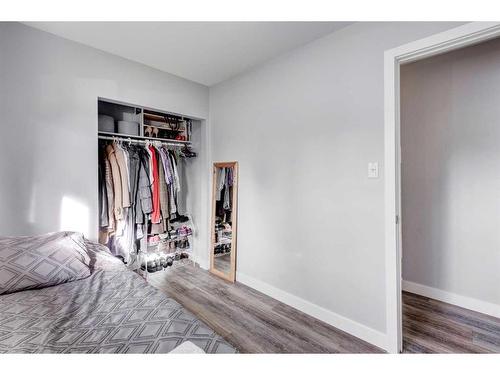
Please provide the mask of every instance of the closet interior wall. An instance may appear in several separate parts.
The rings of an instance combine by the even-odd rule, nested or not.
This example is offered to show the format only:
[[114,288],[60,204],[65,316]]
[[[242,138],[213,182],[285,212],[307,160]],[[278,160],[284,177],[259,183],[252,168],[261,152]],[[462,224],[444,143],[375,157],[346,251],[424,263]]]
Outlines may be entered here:
[[193,235],[192,239],[193,253],[196,261],[204,268],[208,268],[208,255],[207,251],[208,237],[207,223],[208,221],[208,212],[206,207],[208,204],[208,186],[207,182],[208,176],[207,169],[206,122],[202,120],[192,120],[191,138],[192,147],[197,153],[198,157],[186,160],[186,168],[184,168],[185,175],[181,177],[186,183],[186,189],[184,189],[185,209],[191,214],[193,221]]

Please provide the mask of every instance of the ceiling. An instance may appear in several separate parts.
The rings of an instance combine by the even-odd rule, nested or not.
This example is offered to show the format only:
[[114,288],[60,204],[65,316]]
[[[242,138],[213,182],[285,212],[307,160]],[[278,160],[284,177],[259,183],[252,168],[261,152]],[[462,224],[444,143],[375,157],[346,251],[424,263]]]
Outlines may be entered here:
[[26,22],[27,25],[149,66],[209,86],[213,85],[235,76],[279,55],[349,25],[349,22]]

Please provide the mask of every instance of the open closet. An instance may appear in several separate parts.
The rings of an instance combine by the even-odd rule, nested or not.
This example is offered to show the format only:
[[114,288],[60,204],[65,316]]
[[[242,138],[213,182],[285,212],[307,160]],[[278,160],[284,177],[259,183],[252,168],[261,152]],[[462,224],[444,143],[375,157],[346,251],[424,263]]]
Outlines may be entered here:
[[98,106],[99,242],[107,246],[114,255],[122,259],[130,268],[142,271],[146,275],[195,260],[194,246],[196,241],[198,224],[201,220],[200,198],[202,183],[197,149],[201,144],[201,120],[167,112],[105,99],[98,99]]

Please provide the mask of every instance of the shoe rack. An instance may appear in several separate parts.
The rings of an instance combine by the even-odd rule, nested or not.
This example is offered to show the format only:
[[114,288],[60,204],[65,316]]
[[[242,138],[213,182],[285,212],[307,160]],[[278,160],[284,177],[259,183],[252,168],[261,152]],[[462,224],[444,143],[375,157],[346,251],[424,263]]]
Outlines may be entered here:
[[[192,246],[193,224],[190,217],[188,222],[182,223],[192,229],[190,232],[183,235],[176,235],[174,238],[169,232],[168,237],[162,238],[156,243],[149,243],[147,239],[147,235],[149,224],[147,221],[145,224],[145,232],[146,234],[141,242],[140,249],[138,253],[138,262],[135,271],[147,280],[150,273],[162,272],[179,267],[190,265],[194,267],[196,263],[193,256]],[[185,241],[189,243],[189,247],[181,247],[169,248],[170,243],[175,243],[178,241]],[[156,269],[153,272],[150,267],[154,261]],[[161,263],[165,261],[165,266]],[[167,248],[163,247],[167,244]]]

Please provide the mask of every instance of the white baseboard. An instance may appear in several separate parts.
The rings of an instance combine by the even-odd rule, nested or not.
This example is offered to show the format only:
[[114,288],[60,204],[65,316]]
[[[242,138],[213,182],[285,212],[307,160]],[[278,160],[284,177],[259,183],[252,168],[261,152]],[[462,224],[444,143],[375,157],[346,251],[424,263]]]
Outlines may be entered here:
[[385,350],[387,350],[387,336],[386,334],[349,319],[282,290],[247,275],[237,272],[236,277],[237,281],[261,292],[271,297],[313,317],[325,322],[335,327]]
[[409,281],[403,280],[402,283],[402,289],[405,291],[420,295],[454,305],[481,313],[500,318],[500,305],[464,296],[424,285]]
[[195,262],[198,263],[199,267],[205,270],[208,270],[209,268],[209,262],[205,259],[207,258],[200,258],[202,257],[196,258],[195,256]]

